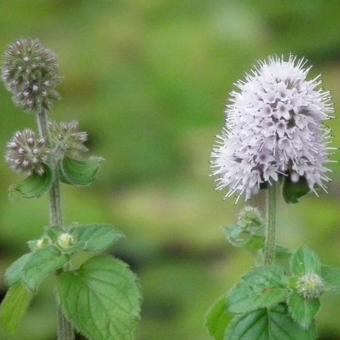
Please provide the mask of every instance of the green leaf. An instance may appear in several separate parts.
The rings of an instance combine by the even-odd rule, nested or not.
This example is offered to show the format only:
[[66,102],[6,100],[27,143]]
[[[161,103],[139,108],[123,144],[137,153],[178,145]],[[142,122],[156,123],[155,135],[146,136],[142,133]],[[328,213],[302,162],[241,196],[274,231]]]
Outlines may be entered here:
[[53,181],[53,177],[52,172],[49,167],[45,166],[45,171],[43,175],[34,174],[28,177],[21,182],[17,184],[11,186],[9,190],[11,196],[18,193],[21,197],[28,199],[33,198],[38,198],[49,191],[51,187]]
[[321,263],[319,258],[317,254],[313,251],[307,247],[300,248],[292,255],[290,263],[290,269],[293,274],[300,276],[302,276],[308,273],[312,273],[321,274]]
[[238,247],[244,247],[249,241],[251,237],[251,234],[246,230],[245,230],[243,226],[235,225],[232,226],[224,228],[224,232],[227,239],[233,246]]
[[[257,230],[257,233],[250,233],[246,230],[245,230],[244,226],[235,225],[224,229],[225,235],[227,239],[232,245],[236,247],[240,247],[245,249],[251,253],[256,253],[265,247],[265,238],[261,230]],[[289,250],[277,244],[276,249],[276,256],[282,259],[287,259],[290,255]]]
[[226,338],[224,339],[233,340],[247,339],[252,340],[313,340],[316,338],[314,325],[312,325],[308,331],[306,331],[291,319],[284,304],[280,304],[270,309],[265,308],[246,313],[235,317],[231,322],[228,328]]
[[116,229],[111,225],[105,224],[94,224],[92,225],[81,225],[73,227],[70,232],[74,237],[76,242],[79,242],[83,244],[82,250],[93,252],[103,251],[109,248],[113,244],[120,240],[124,236],[121,232]]
[[285,177],[283,185],[283,196],[284,200],[288,203],[297,203],[300,198],[305,195],[309,193],[310,189],[309,189],[307,181],[304,177],[300,177],[298,182],[292,182],[289,177]]
[[288,260],[290,258],[291,254],[290,250],[282,246],[278,245],[276,245],[276,256],[280,259],[284,259]]
[[21,280],[23,273],[23,269],[28,262],[30,261],[32,254],[33,253],[29,253],[24,255],[19,258],[8,267],[5,273],[5,277],[6,283],[10,286],[17,282]]
[[82,334],[93,340],[116,339],[123,340],[130,340],[134,339],[137,320],[140,313],[140,294],[135,275],[131,272],[126,264],[121,261],[108,256],[96,256],[84,263],[79,270],[71,272],[65,272],[59,275],[58,280],[58,293],[61,305],[67,317]]
[[312,323],[320,307],[320,300],[315,298],[311,299],[306,299],[294,292],[288,299],[288,307],[290,314],[294,321],[301,325],[304,329],[308,329]]
[[326,290],[330,290],[334,293],[340,294],[340,267],[322,266],[321,271],[321,275],[326,285]]
[[10,287],[1,305],[0,312],[0,323],[2,327],[7,332],[14,335],[18,328],[33,297],[33,295],[31,291],[25,287],[25,285],[19,282],[14,285]]
[[281,267],[275,266],[265,266],[257,268],[243,277],[241,282],[233,288],[229,295],[229,311],[233,313],[242,313],[265,307],[270,307],[280,302],[285,301],[288,295],[287,280]]
[[64,266],[68,260],[66,256],[61,253],[56,247],[52,246],[47,246],[46,248],[40,249],[31,254],[30,258],[23,268],[22,281],[32,290],[36,290],[42,281],[49,275],[55,272]]
[[252,253],[255,253],[264,248],[264,238],[265,237],[261,236],[253,235],[244,246],[245,249]]
[[85,186],[91,185],[95,179],[101,163],[104,159],[97,157],[92,157],[85,161],[81,161],[69,158],[70,157],[65,157],[62,162],[60,169],[61,180],[65,183],[74,185]]
[[216,339],[214,340],[224,340],[225,333],[226,329],[232,318],[232,317],[228,311],[228,305],[227,296],[224,295],[218,299],[211,307],[208,312],[206,317],[205,324],[208,329],[210,335]]

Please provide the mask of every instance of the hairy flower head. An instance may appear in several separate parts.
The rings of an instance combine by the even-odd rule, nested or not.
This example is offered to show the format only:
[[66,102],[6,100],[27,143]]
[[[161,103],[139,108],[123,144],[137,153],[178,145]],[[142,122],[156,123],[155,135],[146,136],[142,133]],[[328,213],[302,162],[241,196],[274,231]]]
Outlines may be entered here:
[[16,132],[12,138],[7,145],[7,150],[5,158],[11,168],[17,171],[30,175],[34,173],[41,175],[44,173],[45,169],[44,163],[46,163],[48,156],[48,149],[45,142],[44,138],[38,138],[32,130],[26,129],[21,132]]
[[72,121],[70,122],[50,122],[50,129],[51,145],[55,150],[62,157],[66,154],[70,154],[73,156],[77,156],[89,150],[86,148],[85,144],[88,138],[88,132],[80,131],[79,127],[79,123],[76,121]]
[[255,229],[263,226],[264,225],[264,221],[260,212],[257,208],[249,206],[247,206],[241,210],[238,217],[238,225],[242,226],[246,229]]
[[20,107],[29,112],[36,112],[42,109],[49,109],[54,101],[60,98],[56,90],[56,86],[60,83],[61,79],[57,59],[54,53],[44,47],[39,40],[29,40],[19,40],[9,46],[5,54],[2,71],[2,77],[7,89],[12,93],[14,102]]
[[319,298],[322,294],[324,291],[325,286],[322,278],[318,275],[314,273],[308,273],[303,276],[297,281],[297,290],[298,294],[307,299],[314,298]]
[[240,197],[244,193],[246,200],[259,191],[262,186],[270,185],[279,180],[279,176],[288,176],[292,182],[298,182],[300,177],[304,177],[310,189],[315,192],[315,185],[325,189],[325,182],[329,181],[326,165],[329,161],[329,152],[330,132],[323,124],[334,111],[329,92],[321,91],[320,86],[321,82],[318,76],[308,81],[307,76],[310,69],[305,67],[306,62],[302,59],[298,60],[294,57],[290,56],[287,60],[283,58],[271,57],[267,61],[259,63],[244,80],[236,83],[237,91],[231,92],[230,104],[226,108],[226,117],[225,126],[217,141],[212,153],[212,169],[215,176],[218,190],[228,188],[226,198],[235,193]]

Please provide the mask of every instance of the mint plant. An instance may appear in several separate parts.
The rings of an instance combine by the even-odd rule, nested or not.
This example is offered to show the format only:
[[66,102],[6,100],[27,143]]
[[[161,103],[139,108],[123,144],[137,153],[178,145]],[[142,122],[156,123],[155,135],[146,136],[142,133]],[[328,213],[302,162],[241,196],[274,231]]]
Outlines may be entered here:
[[306,78],[311,67],[305,68],[306,61],[291,56],[287,59],[274,57],[260,63],[246,76],[245,80],[236,83],[238,90],[231,93],[231,102],[227,105],[225,126],[212,153],[212,169],[216,179],[218,191],[228,187],[227,197],[237,193],[237,201],[243,194],[247,201],[262,190],[266,190],[266,215],[265,220],[256,208],[248,207],[241,211],[237,224],[225,229],[227,239],[232,245],[246,250],[251,253],[255,260],[255,267],[242,277],[241,281],[225,294],[212,306],[207,315],[206,324],[211,336],[217,340],[235,340],[239,339],[266,340],[299,340],[316,338],[315,318],[320,308],[320,299],[324,293],[338,292],[340,287],[340,269],[324,266],[315,252],[304,246],[293,252],[276,243],[276,213],[279,190],[287,203],[297,203],[301,197],[310,192],[318,193],[319,188],[326,190],[326,184],[329,180],[327,164],[331,162],[330,131],[323,123],[332,117],[333,107],[329,92],[320,89],[321,82],[319,77],[310,80]]
[[[16,105],[23,110],[36,116],[38,128],[38,133],[28,129],[16,132],[7,145],[6,159],[9,165],[14,171],[24,174],[26,179],[10,187],[10,194],[20,196],[25,199],[38,198],[45,194],[49,194],[50,208],[50,225],[42,233],[40,239],[28,241],[28,251],[11,265],[4,275],[9,288],[0,310],[0,324],[10,334],[15,332],[43,281],[50,276],[55,277],[55,291],[58,313],[58,340],[71,340],[75,338],[75,329],[88,338],[96,340],[111,340],[134,339],[140,312],[140,302],[141,298],[137,279],[126,263],[112,256],[102,254],[123,237],[122,233],[110,224],[96,224],[86,225],[65,223],[61,207],[60,183],[76,186],[87,186],[93,183],[102,161],[101,157],[87,157],[87,133],[80,130],[78,122],[58,122],[51,120],[50,115],[54,103],[60,98],[56,88],[61,81],[57,59],[53,52],[47,49],[37,40],[20,40],[9,46],[5,54],[2,72],[2,78]],[[87,253],[86,259],[79,266],[79,253]],[[78,262],[72,261],[76,255]]]

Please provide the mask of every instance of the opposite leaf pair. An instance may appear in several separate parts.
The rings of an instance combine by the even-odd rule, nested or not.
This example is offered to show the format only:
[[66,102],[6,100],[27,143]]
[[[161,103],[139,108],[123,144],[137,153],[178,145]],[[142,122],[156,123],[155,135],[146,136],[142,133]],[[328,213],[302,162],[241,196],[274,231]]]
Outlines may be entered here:
[[222,297],[209,311],[206,322],[210,334],[217,340],[249,338],[254,339],[266,339],[270,340],[279,339],[315,339],[316,335],[314,320],[320,306],[319,297],[325,292],[335,291],[340,288],[340,270],[336,268],[322,267],[318,256],[312,251],[305,247],[300,249],[291,256],[289,270],[277,265],[261,266],[256,268],[242,278],[241,282],[234,287],[227,295]]
[[[62,162],[61,162],[57,171],[60,179],[63,183],[80,186],[86,186],[92,184],[95,179],[101,163],[103,159],[99,157],[91,157],[85,161],[81,161],[65,157]],[[10,187],[10,195],[18,194],[24,198],[38,198],[49,191],[54,180],[53,170],[46,165],[43,175],[33,174],[21,182]]]
[[6,272],[6,280],[10,288],[1,308],[0,320],[3,326],[10,332],[15,331],[39,286],[46,277],[53,274],[57,274],[57,298],[65,314],[75,327],[82,333],[92,339],[120,338],[133,339],[136,323],[139,317],[140,307],[140,294],[136,278],[125,263],[110,256],[95,256],[86,261],[78,268],[65,272],[59,271],[63,268],[72,266],[72,256],[83,251],[93,253],[105,251],[114,243],[124,236],[110,225],[80,225],[68,227],[48,229],[41,239],[28,242],[31,252],[24,255],[12,264]]

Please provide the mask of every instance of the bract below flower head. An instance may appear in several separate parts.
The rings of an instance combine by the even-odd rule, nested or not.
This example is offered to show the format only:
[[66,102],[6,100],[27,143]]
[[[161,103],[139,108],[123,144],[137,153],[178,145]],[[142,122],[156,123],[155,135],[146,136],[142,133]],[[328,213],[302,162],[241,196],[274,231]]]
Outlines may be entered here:
[[221,134],[217,137],[217,141],[212,153],[212,173],[216,176],[217,190],[228,189],[226,198],[235,193],[239,196],[243,195],[248,199],[259,192],[260,188],[265,185],[271,185],[279,180],[280,176],[289,176],[292,182],[297,182],[300,177],[304,177],[310,189],[315,192],[315,187],[319,186],[325,190],[325,182],[329,181],[328,172],[330,132],[323,124],[325,120],[329,119],[334,110],[329,92],[320,89],[321,82],[319,76],[310,80],[306,78],[311,67],[305,68],[305,60],[290,56],[288,59],[272,57],[265,61],[258,64],[244,80],[236,83],[237,90],[231,92],[230,104],[226,108],[226,116],[225,125]]

